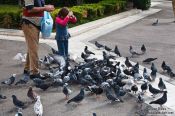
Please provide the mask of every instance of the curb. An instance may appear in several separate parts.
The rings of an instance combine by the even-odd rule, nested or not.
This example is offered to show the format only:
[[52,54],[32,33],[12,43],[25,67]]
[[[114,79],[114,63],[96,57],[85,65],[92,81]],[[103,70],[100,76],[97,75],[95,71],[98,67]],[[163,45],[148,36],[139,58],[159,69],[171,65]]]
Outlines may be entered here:
[[[100,26],[108,24],[114,21],[116,21],[127,17],[130,16],[137,14],[141,12],[141,10],[136,9],[132,9],[132,10],[124,12],[117,14],[107,17],[100,19],[87,23],[74,27],[69,29],[69,31],[72,37],[79,35],[90,30],[100,27]],[[8,29],[0,28],[0,35],[13,36],[19,36],[24,37],[24,35],[22,31],[23,30],[12,29]],[[52,33],[51,36],[52,39],[55,38],[56,33]]]

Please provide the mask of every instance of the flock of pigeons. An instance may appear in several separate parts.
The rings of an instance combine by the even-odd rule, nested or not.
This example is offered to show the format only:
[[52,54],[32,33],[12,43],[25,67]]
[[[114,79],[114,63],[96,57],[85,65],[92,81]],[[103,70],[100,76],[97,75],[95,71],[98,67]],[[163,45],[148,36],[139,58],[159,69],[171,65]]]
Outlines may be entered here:
[[[86,45],[83,53],[82,51],[81,57],[84,61],[73,66],[71,64],[72,61],[70,59],[66,60],[62,57],[58,55],[56,50],[52,49],[52,54],[49,54],[39,61],[41,65],[45,66],[49,71],[43,74],[44,78],[35,78],[32,80],[36,88],[46,91],[51,87],[56,87],[54,88],[62,87],[62,91],[67,101],[67,104],[74,102],[79,104],[85,97],[86,92],[88,91],[96,95],[97,100],[104,92],[107,99],[111,102],[124,102],[123,97],[128,93],[137,94],[137,99],[138,103],[144,103],[144,94],[149,87],[149,92],[152,93],[153,99],[158,94],[164,94],[159,98],[149,103],[152,104],[158,104],[161,106],[167,102],[167,93],[166,86],[161,77],[159,80],[158,89],[152,86],[151,84],[156,78],[157,69],[153,62],[151,65],[151,71],[150,75],[145,67],[142,75],[139,72],[139,63],[134,64],[130,62],[128,56],[123,64],[115,59],[122,56],[117,46],[116,45],[114,50],[108,47],[101,44],[96,41],[95,46],[99,49],[103,49],[103,59],[92,58],[96,54],[90,51]],[[34,103],[34,111],[37,116],[43,116],[43,106],[41,102],[40,97],[30,86],[27,95]],[[9,86],[13,84],[17,85],[20,84],[27,84],[30,80],[28,76],[24,75],[20,80],[15,83],[17,77],[14,73],[9,79],[5,80],[1,83]],[[25,107],[25,103],[18,99],[16,95],[12,95],[13,102],[14,106],[18,108],[18,113],[14,116],[22,116],[22,112],[21,109]],[[69,98],[69,96],[72,92],[69,85],[79,84],[81,87],[80,91],[74,98]],[[142,45],[140,53],[136,52],[131,45],[129,50],[131,54],[131,58],[139,55],[143,55],[146,53],[146,49],[145,45]],[[173,78],[175,75],[170,67],[163,60],[162,67],[163,71],[165,71]],[[158,58],[148,58],[143,61],[145,63],[151,63]],[[6,96],[0,95],[0,100],[6,99]],[[138,82],[142,82],[140,88],[138,85]],[[92,116],[96,116],[95,112]],[[139,87],[141,90],[139,92]]]

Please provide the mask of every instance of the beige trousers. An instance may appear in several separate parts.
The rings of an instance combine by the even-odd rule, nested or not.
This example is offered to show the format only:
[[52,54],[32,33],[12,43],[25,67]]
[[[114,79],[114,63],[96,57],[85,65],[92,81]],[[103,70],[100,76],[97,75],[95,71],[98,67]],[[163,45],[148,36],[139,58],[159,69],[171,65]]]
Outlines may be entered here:
[[174,15],[175,18],[175,0],[172,0],[172,4]]
[[39,73],[38,64],[38,56],[39,40],[39,32],[40,32],[36,27],[31,24],[25,24],[23,22],[22,26],[22,29],[24,33],[25,38],[27,46],[27,53],[26,62],[24,70],[30,71],[30,74],[35,74]]

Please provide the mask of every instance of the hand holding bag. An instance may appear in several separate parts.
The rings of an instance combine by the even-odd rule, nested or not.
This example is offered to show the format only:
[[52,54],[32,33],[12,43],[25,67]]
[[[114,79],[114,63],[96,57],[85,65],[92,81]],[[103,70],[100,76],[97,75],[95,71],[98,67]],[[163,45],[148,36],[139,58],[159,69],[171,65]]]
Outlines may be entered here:
[[52,32],[53,24],[53,20],[49,12],[45,11],[44,12],[44,16],[41,22],[41,28],[42,38],[46,39],[50,37]]

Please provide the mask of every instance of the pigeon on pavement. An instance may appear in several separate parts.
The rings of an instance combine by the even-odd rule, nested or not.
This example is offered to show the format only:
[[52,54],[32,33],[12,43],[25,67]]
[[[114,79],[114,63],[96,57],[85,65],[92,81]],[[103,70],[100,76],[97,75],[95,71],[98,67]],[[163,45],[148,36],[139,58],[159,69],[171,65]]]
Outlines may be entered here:
[[143,54],[146,52],[146,48],[144,44],[141,46],[142,55]]
[[14,83],[15,82],[16,74],[12,74],[12,76],[8,79],[0,83],[4,84],[9,85],[10,85]]
[[31,100],[36,101],[36,97],[39,95],[34,91],[33,91],[32,87],[29,87],[29,89],[27,93],[27,95]]
[[138,89],[137,85],[134,84],[131,88],[131,89],[133,92],[133,93],[137,94],[135,93],[139,90]]
[[162,91],[167,88],[166,87],[166,86],[162,79],[163,78],[159,78],[159,81],[158,86],[161,91]]
[[42,116],[43,114],[43,106],[40,99],[40,96],[37,96],[36,101],[34,105],[34,111],[37,116]]
[[158,58],[148,58],[144,60],[143,59],[143,63],[147,63],[148,64],[157,59]]
[[0,95],[0,101],[2,99],[6,99],[7,97],[1,94]]
[[114,51],[114,53],[118,55],[120,58],[121,56],[121,55],[117,45],[116,44]]
[[145,93],[148,88],[148,83],[146,82],[144,82],[141,86],[142,93]]
[[23,108],[25,104],[23,104],[25,103],[19,100],[18,99],[15,95],[12,95],[13,103],[17,108]]
[[63,90],[62,91],[66,97],[66,99],[68,99],[70,94],[73,92],[67,87],[68,85],[66,82],[63,86]]
[[95,53],[94,53],[87,49],[89,48],[86,46],[85,45],[84,52],[87,54],[91,54],[95,55]]
[[128,57],[126,57],[125,64],[128,68],[131,67],[132,67],[132,65],[129,60]]
[[20,108],[18,108],[18,110],[16,114],[14,115],[17,116],[23,116],[22,109]]
[[156,21],[152,23],[152,26],[157,26],[159,21],[158,18]]
[[132,46],[130,46],[129,52],[133,55],[131,57],[140,55],[140,53],[138,53],[135,51],[134,50]]
[[80,93],[71,99],[67,101],[69,102],[67,102],[68,104],[72,102],[79,103],[83,100],[85,96],[84,89],[85,88],[81,88]]
[[153,95],[151,96],[156,97],[154,96],[160,93],[163,93],[163,91],[157,89],[151,86],[153,85],[149,84],[149,90]]
[[161,106],[167,102],[167,91],[164,91],[164,93],[162,97],[154,101],[152,101],[148,104],[159,104]]
[[100,48],[104,48],[104,46],[96,41],[95,42],[95,46],[100,49]]

